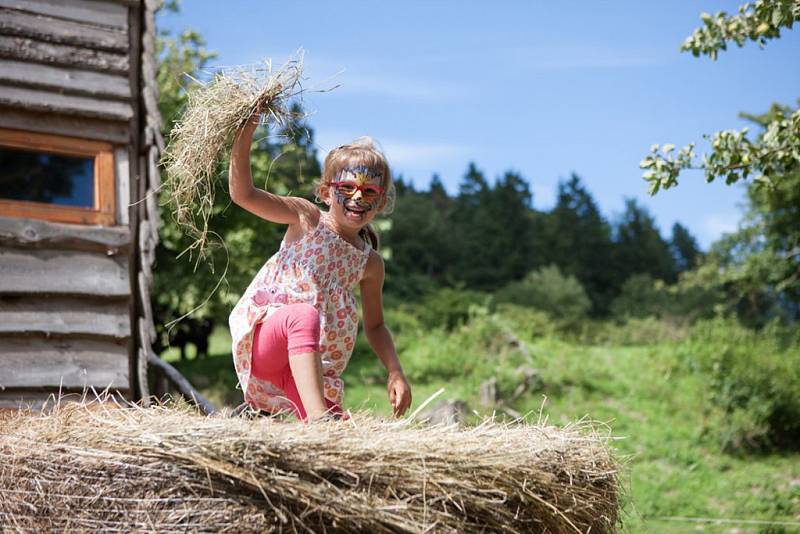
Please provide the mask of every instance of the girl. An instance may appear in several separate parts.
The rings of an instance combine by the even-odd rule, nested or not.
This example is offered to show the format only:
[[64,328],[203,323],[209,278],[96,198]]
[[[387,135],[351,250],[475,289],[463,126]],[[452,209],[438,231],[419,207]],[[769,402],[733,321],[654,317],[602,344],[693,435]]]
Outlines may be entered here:
[[356,284],[360,285],[365,333],[370,344],[388,371],[387,388],[394,415],[402,415],[411,404],[410,387],[401,368],[391,336],[384,323],[382,304],[384,269],[382,257],[377,253],[378,239],[369,224],[390,202],[394,189],[387,161],[368,139],[339,147],[328,153],[316,195],[329,209],[323,212],[310,201],[296,197],[282,197],[254,187],[250,171],[249,151],[257,123],[254,119],[237,131],[232,150],[229,173],[229,189],[233,202],[268,221],[289,225],[280,248],[260,270],[232,311],[229,321],[233,342],[234,363],[247,406],[272,413],[291,409],[301,421],[342,415],[343,383],[340,377],[351,355],[358,329],[358,319],[353,291]]

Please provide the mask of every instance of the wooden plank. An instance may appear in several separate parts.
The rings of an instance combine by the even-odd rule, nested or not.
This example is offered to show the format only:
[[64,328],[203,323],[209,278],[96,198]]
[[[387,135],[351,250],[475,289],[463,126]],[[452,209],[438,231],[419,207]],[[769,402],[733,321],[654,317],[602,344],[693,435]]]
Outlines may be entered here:
[[0,30],[3,34],[36,39],[53,43],[77,46],[85,48],[118,52],[127,52],[128,47],[127,36],[127,31],[120,29],[55,18],[48,16],[0,7]]
[[111,226],[115,224],[113,212],[112,214],[89,208],[71,207],[35,202],[0,199],[0,215],[8,217],[13,217],[48,220],[56,222]]
[[[75,390],[52,388],[10,388],[5,390],[0,390],[0,410],[32,410],[36,412],[48,411],[61,404],[72,403],[76,402],[95,405],[102,402],[112,409],[125,404],[124,395],[128,390],[120,390],[107,394],[103,393],[100,399],[90,390]],[[96,392],[100,394],[101,390]]]
[[137,367],[138,393],[144,407],[150,407],[150,391],[148,377],[148,370],[147,353],[144,348],[139,348],[137,362]]
[[129,296],[131,290],[127,256],[109,257],[96,253],[54,250],[25,250],[6,248],[0,248],[0,293],[13,294],[52,294],[97,295],[113,297]]
[[127,299],[99,300],[89,298],[61,297],[32,295],[21,297],[0,297],[0,334],[26,334],[39,333],[49,335],[76,335],[103,336],[121,339],[130,337],[131,329],[128,303]]
[[105,141],[121,144],[126,144],[130,142],[130,131],[127,122],[78,117],[4,107],[0,107],[0,127],[61,135],[78,136],[82,138]]
[[143,335],[141,341],[150,345],[156,340],[156,333],[153,322],[153,314],[150,296],[150,291],[149,282],[141,271],[138,274],[138,280],[139,294],[144,318],[140,318],[140,324],[145,326],[147,332],[140,332],[147,335]]
[[110,151],[98,153],[95,157],[94,165],[95,173],[94,177],[95,197],[95,208],[108,216],[113,225],[116,221],[116,185],[114,156],[113,152],[109,150]]
[[0,35],[0,57],[31,61],[54,65],[70,66],[98,71],[127,74],[129,67],[129,59],[127,54],[116,53],[69,45],[55,44],[25,37]]
[[101,26],[107,26],[123,30],[127,30],[127,7],[107,2],[101,2],[89,0],[72,0],[65,2],[54,0],[0,0],[0,7],[2,7],[64,19],[88,23]]
[[46,339],[35,337],[10,338],[4,337],[0,346],[0,388],[29,387],[51,387],[78,388],[93,387],[97,389],[104,389],[109,386],[113,389],[129,389],[130,385],[128,373],[128,351],[124,343],[85,339]]
[[7,85],[15,85],[49,89],[61,93],[127,100],[131,100],[131,91],[127,76],[83,70],[75,68],[67,68],[7,59],[0,59],[0,81]]
[[[148,155],[148,194],[152,193],[155,202],[158,196],[158,191],[161,186],[161,180],[160,171],[158,166],[160,149],[155,146],[151,146]],[[156,227],[160,225],[160,211],[157,209],[151,209],[148,206],[149,216],[156,223]]]
[[131,233],[129,228],[124,226],[114,227],[75,225],[32,219],[5,217],[0,217],[0,245],[16,247],[20,247],[96,251],[103,252],[107,257],[127,252],[131,244]]
[[140,260],[140,268],[145,273],[148,278],[152,278],[152,265],[151,248],[148,244],[150,232],[149,227],[149,221],[143,217],[139,222],[138,241],[138,249]]
[[[0,390],[0,409],[14,410],[18,409],[40,411],[54,407],[60,402],[79,402],[84,396],[82,391],[61,390],[50,388],[10,388],[5,390]],[[87,398],[94,398],[93,394]]]
[[114,149],[114,158],[116,165],[116,184],[117,204],[116,211],[118,224],[127,226],[129,222],[130,186],[130,168],[127,148],[118,148]]
[[128,121],[133,115],[132,107],[129,102],[115,101],[76,95],[60,94],[41,89],[10,86],[0,86],[0,105],[37,111],[55,112],[64,114],[121,121]]
[[71,156],[88,156],[93,157],[99,153],[104,152],[111,153],[113,147],[108,143],[72,137],[67,137],[48,134],[34,133],[22,130],[0,129],[0,142],[2,146],[61,154]]

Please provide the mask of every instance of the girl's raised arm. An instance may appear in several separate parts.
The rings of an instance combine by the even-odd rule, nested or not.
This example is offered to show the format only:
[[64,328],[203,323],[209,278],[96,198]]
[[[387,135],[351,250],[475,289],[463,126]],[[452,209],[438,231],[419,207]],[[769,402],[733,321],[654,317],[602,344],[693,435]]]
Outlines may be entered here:
[[266,220],[281,224],[296,225],[301,223],[301,219],[305,219],[317,210],[313,203],[303,198],[276,195],[255,187],[252,180],[250,160],[250,149],[254,132],[258,124],[254,118],[236,132],[231,154],[229,170],[229,190],[232,201],[243,208]]

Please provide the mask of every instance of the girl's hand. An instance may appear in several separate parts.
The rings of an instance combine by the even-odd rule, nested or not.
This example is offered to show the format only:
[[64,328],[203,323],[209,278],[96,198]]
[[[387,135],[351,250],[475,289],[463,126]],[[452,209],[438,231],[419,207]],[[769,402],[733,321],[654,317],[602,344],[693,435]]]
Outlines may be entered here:
[[402,416],[410,406],[412,400],[411,389],[402,371],[394,371],[389,373],[387,383],[387,387],[390,403],[393,409],[393,414],[395,417]]

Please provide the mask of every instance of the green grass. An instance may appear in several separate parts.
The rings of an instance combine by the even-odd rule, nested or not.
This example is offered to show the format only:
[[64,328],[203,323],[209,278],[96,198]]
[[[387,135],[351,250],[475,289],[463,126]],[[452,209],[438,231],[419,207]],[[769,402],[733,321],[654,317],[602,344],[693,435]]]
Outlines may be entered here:
[[[450,333],[441,330],[423,331],[412,324],[396,335],[401,358],[412,381],[414,400],[412,410],[437,390],[445,387],[443,398],[459,398],[479,412],[478,384],[490,376],[498,376],[501,392],[514,388],[516,377],[514,370],[521,364],[538,369],[544,386],[528,393],[512,405],[535,421],[546,396],[543,412],[553,424],[565,424],[586,417],[606,424],[617,439],[612,444],[626,465],[622,477],[625,489],[624,528],[630,532],[731,532],[800,532],[800,527],[726,523],[697,523],[664,520],[672,516],[791,522],[800,522],[800,454],[756,454],[737,456],[722,453],[718,437],[711,430],[719,413],[709,402],[707,376],[686,363],[686,344],[670,339],[635,346],[588,345],[566,342],[551,334],[544,337],[522,336],[530,348],[529,358],[502,341],[503,325],[495,320],[479,318]],[[166,355],[215,404],[234,406],[241,401],[241,392],[236,389],[227,330],[217,329],[212,337],[209,359],[178,362],[175,352]],[[369,410],[377,414],[390,415],[383,370],[362,339],[345,374],[347,408]]]

